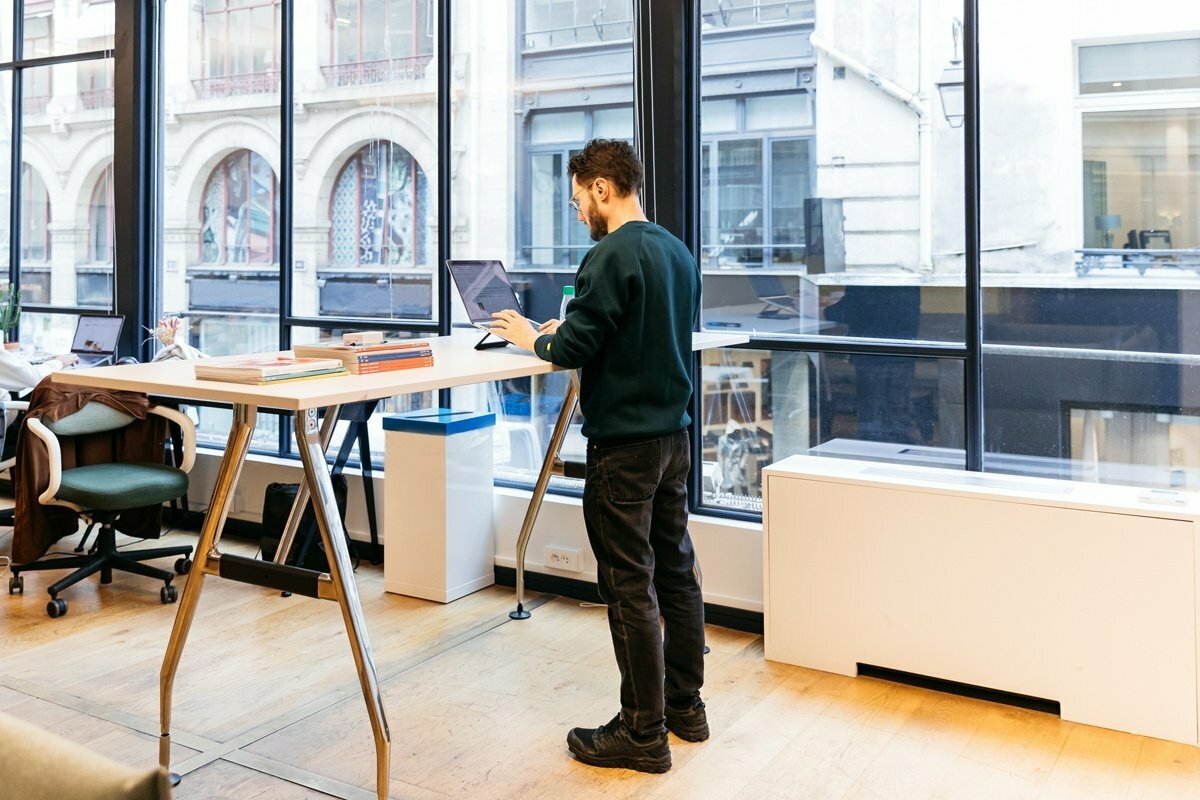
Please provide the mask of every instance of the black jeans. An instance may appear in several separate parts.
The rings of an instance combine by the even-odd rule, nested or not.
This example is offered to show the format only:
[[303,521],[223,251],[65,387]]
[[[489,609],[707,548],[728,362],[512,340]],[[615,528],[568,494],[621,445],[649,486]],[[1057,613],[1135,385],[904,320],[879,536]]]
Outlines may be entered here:
[[624,721],[639,735],[664,731],[664,702],[683,707],[698,698],[703,679],[704,618],[701,592],[694,570],[694,550],[687,529],[687,479],[690,462],[690,443],[686,429],[670,434],[646,439],[589,442],[583,508],[589,539],[598,564],[598,590],[607,607],[610,628],[621,679],[620,696]]

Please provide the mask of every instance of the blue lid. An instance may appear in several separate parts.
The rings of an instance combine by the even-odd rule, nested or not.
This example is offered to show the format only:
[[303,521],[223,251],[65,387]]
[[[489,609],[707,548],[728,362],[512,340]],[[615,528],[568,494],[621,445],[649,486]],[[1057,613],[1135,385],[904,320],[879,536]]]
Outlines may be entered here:
[[385,431],[410,432],[446,436],[494,426],[496,415],[492,412],[458,411],[441,408],[434,408],[383,416],[383,427]]

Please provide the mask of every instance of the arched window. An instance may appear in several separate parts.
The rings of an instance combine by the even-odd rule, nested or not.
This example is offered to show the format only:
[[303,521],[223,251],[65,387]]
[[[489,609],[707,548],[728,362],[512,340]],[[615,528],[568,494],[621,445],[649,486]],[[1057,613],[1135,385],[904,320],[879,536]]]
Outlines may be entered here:
[[21,244],[21,262],[45,262],[50,260],[50,242],[48,228],[51,218],[51,211],[47,187],[39,174],[27,163],[22,163],[21,205],[22,217]]
[[240,150],[226,157],[211,174],[205,187],[201,212],[201,262],[205,264],[272,264],[278,261],[276,232],[277,184],[273,170],[264,158],[250,150]]
[[428,199],[428,182],[424,173],[414,158],[403,148],[391,142],[376,141],[364,146],[347,161],[336,181],[330,207],[331,229],[331,264],[335,266],[364,265],[391,265],[412,266],[426,262]]
[[88,258],[92,263],[111,264],[113,260],[114,228],[113,223],[113,187],[112,182],[113,166],[109,164],[98,179],[90,199],[89,212]]

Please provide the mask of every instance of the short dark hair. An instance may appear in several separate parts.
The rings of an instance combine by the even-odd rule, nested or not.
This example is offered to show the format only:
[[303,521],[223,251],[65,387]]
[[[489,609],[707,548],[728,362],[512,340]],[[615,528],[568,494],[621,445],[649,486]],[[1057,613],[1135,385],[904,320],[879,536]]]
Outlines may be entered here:
[[624,197],[641,189],[643,178],[643,166],[633,147],[627,141],[614,139],[593,139],[579,152],[570,158],[567,172],[582,185],[590,184],[599,178],[605,178],[613,184],[619,197]]

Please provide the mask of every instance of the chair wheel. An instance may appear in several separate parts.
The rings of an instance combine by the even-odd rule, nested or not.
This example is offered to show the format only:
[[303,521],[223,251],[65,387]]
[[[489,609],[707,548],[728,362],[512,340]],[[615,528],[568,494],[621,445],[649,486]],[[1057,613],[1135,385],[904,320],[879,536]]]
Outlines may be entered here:
[[68,608],[67,602],[63,599],[55,598],[48,602],[47,607],[47,613],[50,618],[58,618],[66,615]]
[[12,575],[9,580],[8,591],[10,595],[19,594],[17,593],[24,594],[24,580],[23,576],[17,575]]
[[168,604],[175,603],[177,599],[177,590],[175,586],[168,584],[163,587],[160,591],[160,599],[163,604]]
[[178,559],[174,565],[175,572],[179,575],[184,575],[189,573],[193,563],[191,559],[185,556]]

